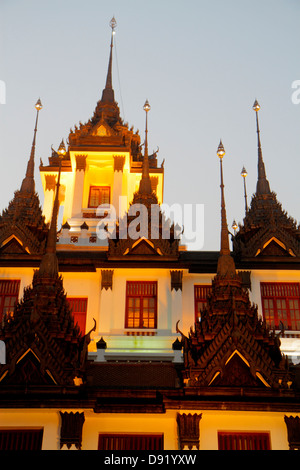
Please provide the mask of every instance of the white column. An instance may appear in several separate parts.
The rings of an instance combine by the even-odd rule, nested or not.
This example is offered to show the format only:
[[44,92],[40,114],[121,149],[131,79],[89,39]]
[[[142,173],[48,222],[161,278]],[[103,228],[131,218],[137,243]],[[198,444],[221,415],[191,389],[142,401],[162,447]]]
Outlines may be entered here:
[[45,222],[47,223],[51,221],[53,206],[55,194],[56,182],[56,175],[55,175],[47,174],[49,175],[45,175],[45,188],[44,197],[43,214],[45,217]]
[[125,160],[125,156],[113,156],[114,160],[114,180],[113,187],[112,202],[111,202],[115,209],[117,218],[119,215],[119,197],[122,196],[123,171]]
[[87,155],[76,155],[76,168],[74,186],[73,200],[72,209],[72,217],[80,218],[82,215],[82,203],[83,197],[84,181],[86,165],[86,161]]

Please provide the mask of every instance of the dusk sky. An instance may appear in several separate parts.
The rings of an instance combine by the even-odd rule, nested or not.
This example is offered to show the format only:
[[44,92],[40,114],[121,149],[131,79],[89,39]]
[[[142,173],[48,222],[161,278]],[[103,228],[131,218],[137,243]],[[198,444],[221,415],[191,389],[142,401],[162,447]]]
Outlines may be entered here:
[[[148,116],[148,132],[149,152],[159,147],[158,164],[165,160],[164,203],[204,204],[204,250],[218,250],[220,245],[220,186],[219,161],[216,152],[221,137],[226,151],[223,163],[227,216],[229,231],[233,220],[242,222],[244,214],[244,194],[241,170],[244,165],[249,173],[246,181],[249,204],[256,187],[257,171],[257,142],[255,116],[252,106],[256,98],[261,106],[259,116],[263,157],[270,186],[289,215],[300,222],[300,105],[293,101],[293,82],[300,80],[299,54],[300,50],[300,0],[185,0],[154,0],[150,1],[125,0],[0,0],[0,77],[2,88],[0,95],[0,146],[1,172],[0,210],[5,209],[24,178],[32,141],[36,112],[34,106],[39,97],[42,102],[37,136],[35,177],[37,190],[43,205],[43,192],[38,168],[40,159],[47,165],[52,146],[57,149],[62,138],[66,141],[71,127],[90,120],[105,84],[111,31],[108,23],[114,15],[117,23],[113,64],[113,86],[123,119],[144,137],[145,114],[142,108],[147,98],[152,108]],[[5,101],[2,93],[5,84]]]

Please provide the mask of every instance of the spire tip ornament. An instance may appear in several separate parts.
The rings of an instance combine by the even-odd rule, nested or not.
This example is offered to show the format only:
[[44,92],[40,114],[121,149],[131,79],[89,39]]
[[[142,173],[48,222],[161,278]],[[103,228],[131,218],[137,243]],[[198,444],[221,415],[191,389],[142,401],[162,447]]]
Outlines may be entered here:
[[225,155],[225,151],[221,138],[220,141],[217,151],[217,154],[220,159],[222,159]]
[[112,30],[113,35],[114,33],[114,31],[117,25],[117,23],[115,17],[113,16],[109,24]]
[[257,112],[260,110],[260,106],[257,100],[256,99],[253,105],[253,110]]

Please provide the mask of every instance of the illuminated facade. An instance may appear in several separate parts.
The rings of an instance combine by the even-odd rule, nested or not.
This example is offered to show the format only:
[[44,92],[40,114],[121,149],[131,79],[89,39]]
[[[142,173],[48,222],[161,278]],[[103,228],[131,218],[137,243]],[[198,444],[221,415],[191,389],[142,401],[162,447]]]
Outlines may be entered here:
[[[47,165],[39,165],[45,196],[42,210],[34,186],[34,159],[40,102],[36,104],[37,116],[31,153],[22,185],[0,219],[0,448],[16,448],[18,441],[26,448],[57,449],[61,448],[102,449],[206,449],[291,449],[300,447],[299,402],[300,321],[300,233],[296,223],[282,209],[267,180],[262,154],[258,118],[259,104],[255,102],[258,142],[258,179],[256,191],[249,206],[245,206],[245,218],[229,245],[222,166],[225,152],[221,142],[218,151],[221,168],[221,233],[220,250],[213,253],[189,251],[180,243],[181,228],[167,220],[161,208],[163,201],[164,168],[158,164],[157,152],[148,156],[148,101],[144,107],[146,115],[145,139],[142,145],[140,135],[123,122],[112,88],[113,23],[106,87],[91,119],[69,133],[67,149],[63,142],[57,151],[53,149]],[[63,209],[61,229],[57,232],[57,222],[60,205]],[[129,236],[133,227],[138,236]]]

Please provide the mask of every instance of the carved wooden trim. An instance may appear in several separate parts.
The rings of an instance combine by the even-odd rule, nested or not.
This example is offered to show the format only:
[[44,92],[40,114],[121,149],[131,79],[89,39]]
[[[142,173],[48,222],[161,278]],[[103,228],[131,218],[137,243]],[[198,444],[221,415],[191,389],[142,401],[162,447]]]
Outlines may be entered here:
[[289,447],[290,450],[300,450],[300,420],[299,416],[293,417],[294,416],[287,417],[289,416],[284,416],[284,418],[287,428]]
[[199,450],[200,440],[200,434],[199,425],[202,414],[198,414],[196,413],[192,415],[191,413],[187,414],[183,413],[183,414],[177,413],[177,419],[178,429],[180,450],[183,450],[186,445],[190,451],[194,446]]
[[83,411],[82,413],[76,412],[77,413],[69,412],[60,412],[61,422],[60,449],[65,444],[69,450],[73,444],[79,450],[81,449],[82,441],[82,430],[85,419]]
[[106,290],[111,289],[112,291],[113,277],[114,270],[101,270],[101,291],[104,287]]
[[49,190],[49,191],[53,190],[54,192],[56,185],[56,175],[52,175],[48,174],[49,175],[45,175],[45,184],[46,182],[45,190]]
[[242,286],[247,289],[250,289],[251,291],[251,271],[238,271],[238,274],[242,282]]
[[114,160],[114,171],[119,171],[123,172],[123,170],[125,162],[125,156],[119,156],[115,155],[113,156]]
[[182,289],[182,283],[183,271],[181,270],[170,270],[171,280],[171,290],[175,289],[176,291],[180,289],[181,291]]
[[81,171],[81,170],[85,171],[86,167],[86,161],[87,155],[81,154],[75,156],[76,162],[76,171]]

